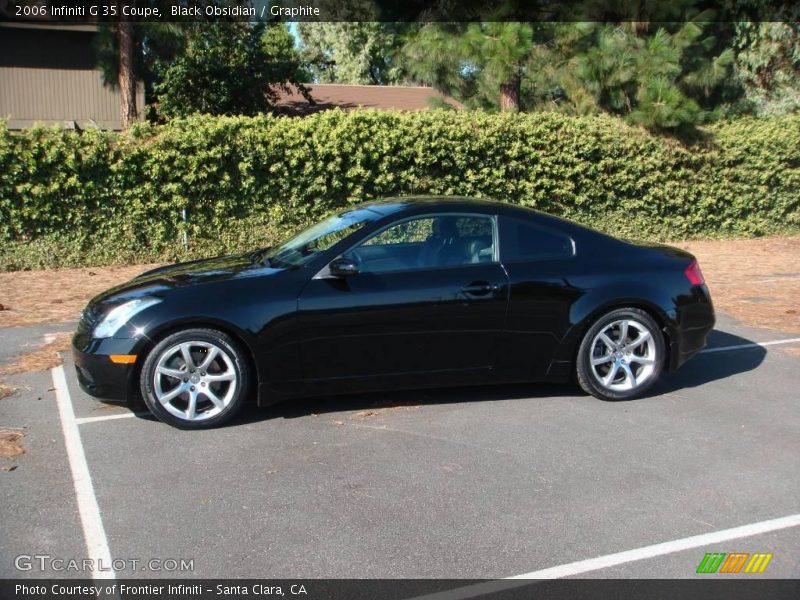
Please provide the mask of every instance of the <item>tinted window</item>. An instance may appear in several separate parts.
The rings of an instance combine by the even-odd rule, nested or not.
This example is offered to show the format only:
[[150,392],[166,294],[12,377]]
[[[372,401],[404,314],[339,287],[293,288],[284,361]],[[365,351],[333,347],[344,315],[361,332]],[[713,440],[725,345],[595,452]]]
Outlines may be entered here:
[[363,243],[366,246],[389,246],[397,244],[410,244],[423,242],[430,238],[433,234],[433,230],[434,218],[422,218],[403,222],[388,228]]
[[503,261],[510,262],[561,258],[574,256],[573,245],[571,238],[555,230],[549,228],[538,226],[522,220],[507,218],[501,218],[500,223],[501,247],[501,257]]
[[425,216],[401,222],[386,228],[346,254],[358,263],[362,272],[383,272],[414,269],[429,269],[490,262],[494,262],[494,234],[493,219],[488,216],[449,215]]
[[299,266],[309,261],[318,253],[326,250],[338,242],[381,216],[373,211],[359,209],[332,216],[308,228],[289,240],[270,250],[265,256],[274,267]]

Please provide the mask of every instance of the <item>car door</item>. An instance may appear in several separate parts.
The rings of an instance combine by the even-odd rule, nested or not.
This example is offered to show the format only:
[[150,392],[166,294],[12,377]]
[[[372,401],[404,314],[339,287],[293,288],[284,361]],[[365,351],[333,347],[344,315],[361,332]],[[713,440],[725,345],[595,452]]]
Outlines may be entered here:
[[[535,380],[545,378],[551,370],[554,355],[564,336],[571,326],[570,309],[584,292],[573,284],[576,267],[574,240],[564,232],[528,220],[501,215],[499,221],[501,260],[509,276],[509,310],[497,360],[498,377],[507,380]],[[569,370],[569,364],[557,366]]]
[[495,218],[491,215],[446,213],[408,218],[383,228],[367,240],[344,253],[343,257],[358,264],[358,274],[335,278],[324,270],[306,285],[299,297],[299,319],[301,334],[301,358],[304,380],[309,383],[331,380],[367,380],[395,375],[406,377],[433,373],[441,383],[469,372],[487,371],[493,366],[498,342],[503,328],[508,300],[507,277],[497,257],[497,230]]

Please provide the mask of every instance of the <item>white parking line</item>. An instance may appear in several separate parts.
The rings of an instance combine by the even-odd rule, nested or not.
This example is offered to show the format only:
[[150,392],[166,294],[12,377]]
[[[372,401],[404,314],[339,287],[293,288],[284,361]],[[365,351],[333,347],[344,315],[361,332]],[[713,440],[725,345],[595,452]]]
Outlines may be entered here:
[[[95,560],[95,568],[92,579],[115,579],[116,575],[112,568],[112,560],[108,544],[81,439],[66,381],[63,365],[51,369],[51,371],[70,469],[72,474],[79,512],[87,549],[87,557]],[[109,570],[97,570],[100,565]]]
[[736,345],[716,347],[707,348],[700,351],[700,353],[709,353],[727,351],[769,346],[787,344],[800,343],[800,338],[791,338],[789,339],[778,340],[756,343],[757,342]]
[[501,580],[497,580],[463,587],[418,597],[413,600],[461,600],[524,586],[529,584],[531,580],[558,579],[641,560],[765,533],[800,526],[800,513],[783,517],[703,534],[643,547],[631,550],[570,563],[514,576]]
[[146,416],[150,414],[149,412],[135,411],[137,412],[130,412],[107,415],[92,417],[88,417],[76,418],[75,421],[77,425],[82,425],[87,423],[91,423],[112,420]]

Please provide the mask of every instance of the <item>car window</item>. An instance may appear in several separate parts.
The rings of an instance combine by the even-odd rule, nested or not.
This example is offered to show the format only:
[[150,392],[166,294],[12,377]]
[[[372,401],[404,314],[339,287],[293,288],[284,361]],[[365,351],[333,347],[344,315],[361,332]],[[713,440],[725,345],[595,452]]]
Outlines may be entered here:
[[501,257],[502,262],[514,262],[551,259],[570,257],[574,255],[574,248],[572,238],[556,230],[531,223],[518,219],[503,217],[500,219]]
[[318,253],[326,250],[338,242],[380,217],[378,213],[363,209],[356,209],[332,216],[312,226],[285,242],[271,249],[265,254],[271,265],[276,267],[299,266],[309,261]]
[[367,241],[362,245],[371,246],[375,246],[406,243],[420,243],[425,241],[432,235],[434,218],[423,218],[403,222],[384,230]]
[[492,216],[478,215],[440,214],[406,220],[386,228],[348,252],[346,256],[359,263],[360,271],[373,273],[416,269],[429,269],[492,262],[495,256],[494,222]]

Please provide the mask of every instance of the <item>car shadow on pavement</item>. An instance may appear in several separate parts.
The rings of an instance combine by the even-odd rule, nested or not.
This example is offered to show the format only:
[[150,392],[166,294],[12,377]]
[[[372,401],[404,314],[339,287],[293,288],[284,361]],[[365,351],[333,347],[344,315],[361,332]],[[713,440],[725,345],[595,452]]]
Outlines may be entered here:
[[581,392],[572,384],[525,383],[519,384],[481,385],[450,388],[420,389],[324,396],[295,399],[261,409],[250,404],[231,424],[244,424],[274,418],[290,419],[329,413],[348,412],[362,413],[366,417],[377,411],[429,405],[460,404],[473,402],[478,403],[507,400],[553,397],[572,397]]
[[[663,394],[696,387],[756,369],[763,361],[767,353],[764,347],[756,345],[752,346],[715,352],[704,352],[697,354],[673,373],[664,373],[658,383],[642,399]],[[752,340],[720,330],[714,330],[709,336],[707,350],[717,348],[755,344]]]
[[[581,396],[586,394],[575,384],[525,383],[521,384],[487,385],[450,388],[413,390],[314,397],[291,400],[261,409],[250,404],[231,424],[235,426],[275,418],[297,418],[312,415],[341,412],[367,412],[393,408],[437,404],[484,402],[507,400]],[[631,401],[646,401],[660,395],[696,387],[755,369],[763,362],[767,352],[762,346],[754,346],[742,349],[698,354],[686,363],[676,373],[665,373],[657,384],[642,397]],[[707,348],[713,348],[754,344],[751,340],[727,332],[714,330],[709,337]]]

